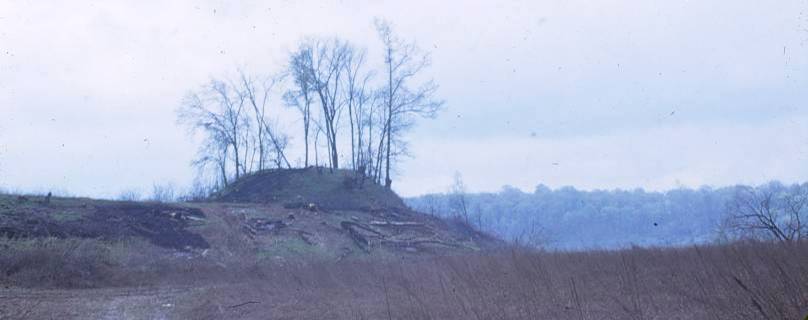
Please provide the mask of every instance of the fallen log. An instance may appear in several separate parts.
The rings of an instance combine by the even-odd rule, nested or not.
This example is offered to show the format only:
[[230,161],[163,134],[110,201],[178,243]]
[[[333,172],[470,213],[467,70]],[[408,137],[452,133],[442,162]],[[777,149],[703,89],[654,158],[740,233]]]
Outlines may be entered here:
[[456,248],[475,249],[473,248],[462,244],[430,239],[399,241],[401,240],[383,240],[385,239],[379,241],[383,245],[398,247],[406,247],[417,246],[427,244],[433,244]]
[[384,234],[367,226],[362,224],[349,221],[343,221],[339,223],[342,228],[347,230],[355,227],[372,233],[381,237],[385,236],[384,235]]
[[369,252],[370,241],[358,230],[366,231],[375,235],[379,237],[383,237],[383,234],[367,226],[353,222],[347,221],[342,221],[340,224],[341,227],[347,231],[348,231],[349,235],[359,248],[366,252]]
[[317,245],[317,243],[314,239],[315,235],[309,232],[299,229],[294,228],[290,228],[287,230],[294,232],[296,232],[301,239],[309,245]]
[[369,243],[368,239],[363,236],[358,232],[352,228],[347,229],[351,238],[352,238],[359,248],[366,252],[369,252]]
[[230,306],[227,307],[230,308],[237,308],[246,305],[253,304],[257,304],[261,302],[255,301],[248,301],[246,302]]
[[409,226],[414,227],[424,226],[424,224],[422,223],[417,222],[401,221],[370,221],[369,225],[378,226],[396,226],[405,227]]

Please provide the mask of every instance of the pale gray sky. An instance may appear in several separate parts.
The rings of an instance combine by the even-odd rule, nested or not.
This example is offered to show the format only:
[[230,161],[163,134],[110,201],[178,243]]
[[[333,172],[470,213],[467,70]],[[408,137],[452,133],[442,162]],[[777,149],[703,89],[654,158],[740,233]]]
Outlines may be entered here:
[[[440,96],[447,100],[447,109],[435,120],[421,121],[411,134],[413,158],[403,162],[395,189],[405,195],[446,190],[454,171],[461,171],[471,191],[496,190],[506,183],[529,191],[540,182],[552,186],[572,185],[581,188],[665,188],[763,182],[774,178],[789,182],[808,180],[808,1],[789,0],[770,2],[740,0],[684,1],[249,1],[239,5],[228,1],[0,1],[0,187],[31,191],[57,189],[79,195],[111,197],[126,189],[149,190],[152,183],[189,184],[194,173],[188,165],[195,153],[195,143],[175,121],[175,111],[185,93],[214,77],[230,75],[238,66],[259,73],[277,72],[298,40],[307,35],[339,36],[369,49],[369,55],[380,55],[372,23],[374,16],[389,19],[402,37],[414,40],[433,53],[433,67],[427,72],[441,85]],[[278,111],[287,133],[297,135],[300,126],[288,111]]]

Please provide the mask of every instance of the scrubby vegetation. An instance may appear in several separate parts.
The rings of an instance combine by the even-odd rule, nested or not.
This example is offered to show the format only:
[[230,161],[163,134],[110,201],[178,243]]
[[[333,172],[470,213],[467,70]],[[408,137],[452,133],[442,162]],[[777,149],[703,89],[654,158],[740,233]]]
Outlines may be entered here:
[[[7,253],[0,257],[3,284],[43,287],[101,287],[83,292],[81,298],[70,298],[71,310],[86,317],[98,316],[108,311],[98,306],[119,299],[129,302],[120,310],[138,318],[148,318],[158,312],[169,318],[221,319],[230,318],[257,319],[276,318],[365,319],[757,319],[799,319],[806,314],[808,293],[808,247],[803,243],[792,245],[751,242],[717,246],[701,246],[677,249],[634,249],[569,253],[539,252],[515,248],[485,253],[429,257],[402,262],[381,259],[307,262],[300,260],[269,261],[236,255],[215,264],[203,257],[153,258],[156,248],[146,243],[105,245],[91,241],[49,241],[2,243]],[[22,289],[6,289],[0,300],[0,315],[26,314],[33,317],[61,315],[67,310],[59,308],[69,299],[56,293],[34,295]],[[122,294],[110,297],[103,287],[128,286]],[[31,299],[37,299],[36,309],[22,310],[32,306]]]

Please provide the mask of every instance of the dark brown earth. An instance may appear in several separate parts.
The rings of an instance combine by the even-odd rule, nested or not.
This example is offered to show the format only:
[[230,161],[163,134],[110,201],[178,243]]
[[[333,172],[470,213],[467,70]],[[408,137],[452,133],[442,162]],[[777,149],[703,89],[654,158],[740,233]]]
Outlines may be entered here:
[[66,238],[71,237],[113,240],[129,237],[139,237],[144,238],[158,246],[182,250],[210,248],[208,242],[199,235],[185,230],[194,221],[203,220],[205,216],[201,209],[183,206],[153,203],[98,201],[86,199],[53,198],[46,204],[43,197],[0,196],[0,236],[8,238],[26,238],[45,237]]

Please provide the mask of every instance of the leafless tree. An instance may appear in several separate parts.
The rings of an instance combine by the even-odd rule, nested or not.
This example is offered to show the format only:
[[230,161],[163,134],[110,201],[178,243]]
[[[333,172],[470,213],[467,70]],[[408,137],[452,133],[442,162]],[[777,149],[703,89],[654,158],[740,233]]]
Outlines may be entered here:
[[736,232],[738,236],[768,239],[789,243],[799,241],[808,236],[808,228],[804,223],[808,217],[808,184],[787,186],[775,182],[756,187],[744,186],[738,186],[734,196],[727,206],[727,217],[725,224],[730,230]]
[[312,52],[313,49],[309,43],[304,43],[291,56],[288,68],[288,72],[291,77],[293,85],[284,95],[284,99],[287,105],[296,107],[301,112],[303,123],[304,157],[304,167],[309,167],[309,139],[312,120],[312,112],[311,105],[314,99],[313,82],[311,78],[311,71],[314,67],[309,64],[313,63]]
[[[366,55],[364,50],[358,48],[346,41],[335,38],[328,39],[310,38],[303,42],[290,58],[288,72],[291,76],[292,88],[286,92],[285,99],[288,105],[297,107],[303,116],[304,140],[306,147],[304,165],[308,166],[309,152],[309,135],[313,124],[319,127],[326,138],[329,165],[333,169],[339,169],[339,147],[340,117],[343,110],[347,108],[350,130],[351,154],[350,165],[352,169],[357,169],[367,157],[364,153],[367,136],[366,130],[368,115],[368,107],[373,97],[370,85],[371,73],[365,70]],[[319,113],[315,116],[311,105],[316,102],[319,106]]]
[[324,131],[326,138],[328,149],[330,168],[335,169],[339,168],[338,136],[339,116],[345,102],[341,89],[345,80],[345,62],[348,56],[353,49],[351,45],[345,41],[335,38],[326,40],[318,39],[309,39],[303,46],[303,51],[311,53],[301,56],[309,60],[300,65],[309,68],[304,70],[311,89],[319,101],[321,109],[321,116],[318,120]]
[[546,229],[541,226],[535,217],[515,236],[511,240],[516,246],[526,246],[530,248],[541,248],[549,245],[551,242]]
[[319,138],[322,133],[323,132],[321,127],[316,125],[315,130],[314,143],[315,163],[315,167],[319,167],[319,154],[318,150],[319,142]]
[[192,132],[201,131],[205,132],[205,142],[200,149],[199,159],[194,162],[201,168],[212,162],[220,169],[222,175],[220,180],[227,184],[227,171],[229,159],[233,158],[235,178],[239,178],[241,174],[246,173],[246,169],[243,162],[246,156],[242,155],[245,135],[243,131],[247,129],[249,121],[245,111],[245,96],[224,81],[213,79],[199,90],[189,93],[178,111],[178,121],[188,126]]
[[207,198],[218,189],[216,185],[212,185],[203,177],[197,176],[194,180],[190,188],[177,197],[177,199],[185,202],[190,201],[201,201]]
[[228,161],[228,153],[229,149],[223,138],[215,136],[215,133],[208,132],[208,134],[197,151],[197,158],[192,162],[192,166],[197,169],[197,177],[201,180],[206,180],[209,169],[216,173],[213,175],[216,177],[211,184],[212,189],[217,190],[229,184],[227,165]]
[[[291,167],[285,155],[284,151],[288,143],[286,136],[274,129],[268,118],[268,107],[271,89],[275,81],[270,78],[259,80],[240,71],[238,81],[225,81],[214,79],[200,89],[189,93],[178,110],[178,122],[187,126],[191,132],[202,132],[204,136],[203,142],[198,151],[197,159],[192,163],[199,171],[199,176],[207,176],[206,172],[211,171],[216,172],[214,186],[227,187],[231,176],[237,179],[250,172],[267,168],[272,159],[277,167]],[[269,157],[274,154],[274,159]]]
[[430,215],[437,215],[439,211],[438,212],[437,205],[438,203],[435,194],[428,194],[424,196],[426,200],[426,207]]
[[477,224],[477,229],[481,231],[485,231],[485,227],[483,221],[483,214],[481,206],[479,202],[478,202],[474,204],[474,214]]
[[141,197],[141,196],[140,192],[134,189],[129,189],[123,191],[118,195],[117,200],[124,201],[140,201]]
[[[283,102],[298,109],[303,117],[304,166],[310,166],[310,151],[314,148],[316,165],[321,165],[319,137],[324,135],[327,164],[331,169],[339,169],[341,158],[354,170],[361,171],[362,177],[372,177],[375,182],[390,187],[392,182],[393,163],[407,152],[407,143],[403,133],[413,125],[417,116],[432,117],[443,106],[443,101],[433,98],[438,87],[433,81],[420,79],[420,75],[430,64],[429,55],[421,52],[415,44],[402,41],[394,35],[389,23],[378,20],[375,25],[385,48],[383,70],[374,70],[366,66],[366,51],[338,38],[307,38],[290,55],[289,62],[281,76],[274,78],[255,77],[240,71],[237,81],[213,80],[207,85],[189,94],[178,113],[178,118],[194,132],[204,132],[205,138],[194,164],[200,171],[217,172],[216,184],[225,187],[230,181],[255,170],[262,170],[273,164],[278,167],[292,167],[284,151],[289,139],[273,127],[270,119],[269,104],[272,90],[280,79],[288,79],[289,88],[283,93]],[[339,149],[350,137],[350,159],[340,157]],[[347,113],[349,135],[345,135],[339,121]],[[383,75],[376,84],[373,79],[376,74]],[[311,143],[313,134],[315,143]]]
[[[368,173],[376,183],[381,184],[381,175],[382,153],[384,145],[384,135],[385,131],[382,124],[386,122],[386,118],[383,111],[384,107],[379,103],[382,99],[381,90],[375,90],[372,94],[373,101],[368,106],[368,111],[364,123],[367,129],[367,145],[365,153],[366,157],[364,165],[367,167]],[[378,135],[379,141],[374,143],[374,139]],[[377,142],[378,147],[374,146]]]
[[467,192],[466,187],[462,179],[462,175],[458,172],[455,172],[453,179],[453,183],[450,188],[449,192],[451,196],[450,201],[450,208],[453,214],[453,215],[462,217],[463,220],[468,224],[470,224],[470,219],[469,215],[468,208]]
[[357,170],[359,167],[363,167],[362,174],[366,173],[364,169],[367,167],[366,160],[367,156],[364,151],[364,146],[367,122],[367,111],[368,106],[372,101],[373,95],[369,83],[373,73],[364,71],[366,56],[365,50],[361,50],[351,47],[346,56],[344,66],[346,75],[346,79],[344,87],[344,95],[349,116],[351,147],[351,165],[353,170]]
[[270,96],[270,92],[276,82],[276,79],[265,79],[258,82],[241,70],[240,73],[241,85],[239,89],[241,93],[253,108],[252,113],[257,127],[257,131],[255,137],[257,139],[258,163],[258,170],[262,170],[266,168],[266,161],[267,155],[271,150],[276,156],[276,166],[280,167],[284,166],[292,168],[284,152],[287,143],[287,139],[284,135],[277,133],[269,123],[267,117],[267,108]]
[[378,34],[382,42],[384,51],[384,72],[385,84],[382,92],[385,108],[385,120],[382,137],[385,144],[385,186],[389,189],[392,183],[391,174],[391,159],[394,152],[393,143],[397,141],[396,136],[406,129],[410,127],[411,117],[415,116],[434,117],[436,113],[444,105],[444,101],[434,98],[439,85],[430,79],[414,85],[410,82],[416,82],[416,77],[432,63],[429,54],[422,52],[415,44],[401,40],[394,33],[390,24],[386,21],[377,19],[375,23]]
[[167,203],[176,201],[177,197],[176,189],[173,184],[169,183],[170,184],[162,184],[164,185],[157,184],[153,184],[152,192],[151,196],[149,200],[159,202]]

